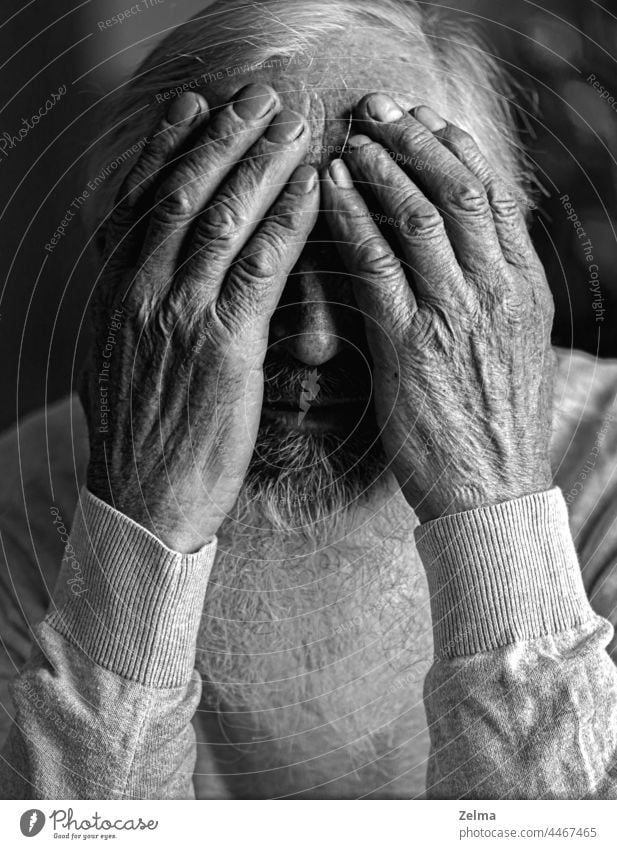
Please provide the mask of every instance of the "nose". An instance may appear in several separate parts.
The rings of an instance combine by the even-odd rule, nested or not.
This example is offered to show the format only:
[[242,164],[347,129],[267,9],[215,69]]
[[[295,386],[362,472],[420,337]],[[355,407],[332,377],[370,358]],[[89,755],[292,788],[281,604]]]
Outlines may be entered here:
[[322,365],[337,355],[345,346],[345,331],[340,307],[328,294],[327,287],[323,279],[317,273],[300,273],[289,278],[281,303],[271,321],[270,330],[271,344],[277,346],[303,364],[310,366]]

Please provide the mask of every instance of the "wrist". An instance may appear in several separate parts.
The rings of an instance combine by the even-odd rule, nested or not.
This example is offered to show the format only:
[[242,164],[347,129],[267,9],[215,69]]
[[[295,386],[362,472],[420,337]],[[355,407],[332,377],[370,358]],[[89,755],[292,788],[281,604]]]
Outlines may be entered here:
[[537,480],[529,481],[516,480],[494,487],[488,487],[474,483],[467,483],[456,487],[439,489],[437,493],[419,497],[415,492],[415,505],[413,502],[414,496],[403,489],[403,495],[414,510],[421,524],[437,519],[477,509],[495,506],[518,498],[548,491],[553,486],[551,474],[539,476]]
[[117,486],[110,485],[108,481],[103,483],[101,477],[89,468],[87,476],[87,488],[90,493],[150,533],[170,550],[182,554],[194,554],[215,538],[222,522],[222,517],[211,516],[205,507],[196,518],[194,506],[189,514],[178,502],[166,503],[161,499],[148,499],[142,494],[135,494],[136,488],[123,483]]
[[164,527],[162,523],[153,523],[153,527],[148,529],[168,548],[176,552],[183,554],[193,554],[198,552],[215,538],[218,528],[210,530],[207,525],[203,530],[196,529],[194,526],[186,525],[179,525],[168,528]]

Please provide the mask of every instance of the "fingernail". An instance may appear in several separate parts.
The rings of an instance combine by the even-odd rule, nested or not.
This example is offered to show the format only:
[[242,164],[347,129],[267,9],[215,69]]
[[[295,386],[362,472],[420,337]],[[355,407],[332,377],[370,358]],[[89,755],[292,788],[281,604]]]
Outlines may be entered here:
[[370,97],[366,105],[367,110],[374,119],[384,122],[392,122],[400,119],[404,114],[403,110],[388,96],[383,94],[377,94]]
[[288,191],[292,194],[308,194],[315,187],[318,177],[316,170],[312,167],[307,165],[303,165],[296,169],[289,182],[289,186]]
[[350,174],[344,163],[339,159],[338,159],[331,162],[329,166],[329,175],[338,187],[343,188],[353,188],[353,182]]
[[351,137],[348,141],[348,148],[353,149],[358,148],[373,142],[367,135],[358,134]]
[[170,106],[167,113],[167,119],[170,124],[177,124],[185,121],[194,119],[200,111],[201,104],[198,98],[192,93],[184,93],[175,99]]
[[431,108],[423,105],[414,109],[414,117],[430,131],[434,133],[444,129],[448,123]]
[[287,143],[295,140],[300,136],[304,128],[304,118],[298,113],[288,109],[283,109],[279,114],[274,117],[266,133],[266,138],[270,141],[277,143]]
[[250,84],[239,91],[236,95],[233,104],[234,110],[238,116],[244,120],[248,120],[260,118],[267,114],[272,107],[274,102],[274,95],[271,89],[262,84]]

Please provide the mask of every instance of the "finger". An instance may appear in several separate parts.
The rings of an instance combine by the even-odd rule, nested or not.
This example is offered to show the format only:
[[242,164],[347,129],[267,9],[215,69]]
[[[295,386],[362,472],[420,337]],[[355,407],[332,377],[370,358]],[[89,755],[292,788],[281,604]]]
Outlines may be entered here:
[[424,125],[403,110],[390,98],[382,94],[374,94],[363,97],[354,113],[359,132],[369,136],[391,151],[401,166],[423,190],[428,199],[436,205],[443,218],[455,252],[462,268],[476,273],[487,266],[504,262],[487,195],[483,185]]
[[145,270],[155,269],[161,264],[177,264],[180,248],[189,233],[192,222],[214,195],[224,180],[268,126],[275,112],[280,110],[280,102],[275,91],[264,85],[251,84],[240,91],[232,103],[221,108],[206,124],[204,132],[174,171],[162,184],[157,194],[141,260]]
[[188,256],[181,265],[174,285],[182,287],[186,298],[212,299],[218,295],[218,291],[232,262],[246,243],[279,195],[293,172],[305,156],[310,142],[310,131],[304,117],[298,113],[285,109],[275,117],[264,135],[248,152],[246,158],[229,178],[205,211],[200,214],[193,229],[188,249]]
[[261,333],[267,339],[270,318],[276,309],[288,277],[296,263],[316,222],[319,204],[318,174],[312,166],[301,165],[293,174],[286,188],[281,194],[263,223],[242,251],[230,272],[221,292],[216,307],[217,316],[226,329],[237,333],[250,327],[253,332]]
[[117,262],[126,261],[128,251],[139,254],[138,248],[140,235],[138,226],[151,202],[153,191],[160,180],[162,171],[174,157],[200,122],[208,117],[208,105],[205,99],[196,93],[185,93],[174,101],[155,131],[149,139],[135,166],[124,180],[109,218],[102,226],[106,241],[111,247]]
[[342,161],[334,160],[323,178],[323,189],[324,207],[329,227],[345,266],[354,278],[354,294],[359,307],[380,322],[391,324],[415,313],[417,308],[414,297],[401,266],[387,241],[379,230],[362,198],[353,184],[348,170]]
[[356,185],[369,187],[383,213],[379,220],[395,234],[402,249],[403,256],[413,274],[414,290],[417,297],[423,300],[449,302],[469,295],[468,286],[461,271],[444,226],[443,219],[435,207],[392,159],[381,145],[364,136],[356,136],[348,140],[352,153],[345,158]]
[[[520,267],[526,267],[535,261],[535,251],[532,244],[523,212],[515,194],[502,178],[498,176],[490,166],[472,136],[455,125],[449,123],[435,133],[437,139],[461,161],[483,184],[490,204],[497,234],[505,259],[509,262]],[[429,107],[421,106],[414,110],[415,118],[429,128],[438,125],[436,115]]]

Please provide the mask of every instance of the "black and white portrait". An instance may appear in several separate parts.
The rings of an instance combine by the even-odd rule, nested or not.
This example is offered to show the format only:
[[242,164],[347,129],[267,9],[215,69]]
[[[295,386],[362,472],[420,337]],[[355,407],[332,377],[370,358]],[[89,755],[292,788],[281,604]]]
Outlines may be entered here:
[[617,798],[617,376],[616,302],[617,6],[611,2],[424,2],[413,0],[222,0],[35,3],[2,10],[3,87],[0,132],[4,251],[0,333],[5,343],[3,435],[0,439],[0,794],[4,800],[608,800]]

